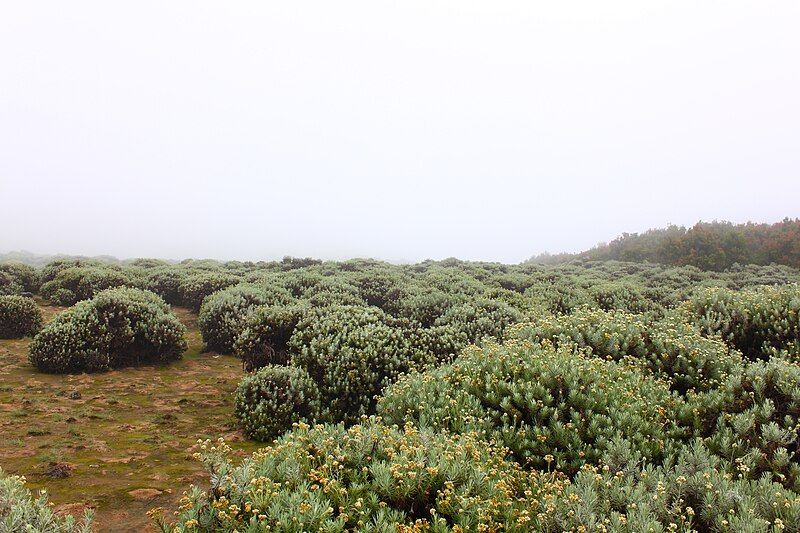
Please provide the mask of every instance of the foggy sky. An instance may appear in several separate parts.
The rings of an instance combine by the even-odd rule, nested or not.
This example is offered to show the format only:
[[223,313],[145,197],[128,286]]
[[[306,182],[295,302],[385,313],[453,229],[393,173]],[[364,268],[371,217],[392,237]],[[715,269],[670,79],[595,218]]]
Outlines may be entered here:
[[773,222],[800,213],[800,2],[614,1],[503,2],[499,1],[230,2],[178,1],[97,2],[28,0],[0,5],[0,250],[178,258],[271,259],[286,255],[337,258],[368,256],[394,260],[454,257],[517,262],[541,251],[578,251],[627,231],[714,219]]

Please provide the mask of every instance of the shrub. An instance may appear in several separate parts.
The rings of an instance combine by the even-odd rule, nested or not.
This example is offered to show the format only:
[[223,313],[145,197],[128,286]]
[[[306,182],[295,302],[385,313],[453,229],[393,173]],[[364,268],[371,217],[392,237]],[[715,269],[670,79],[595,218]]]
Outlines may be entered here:
[[19,296],[8,296],[0,295],[0,338],[6,339],[23,337],[35,335],[41,328],[43,323],[41,311],[34,301],[30,298]]
[[109,267],[100,266],[96,267],[76,267],[60,270],[53,279],[42,285],[40,290],[43,297],[55,305],[70,306],[82,300],[89,299],[102,290],[131,284],[131,278],[122,271]]
[[0,296],[7,295],[18,295],[24,292],[21,284],[10,274],[6,272],[0,271]]
[[235,401],[235,414],[248,436],[256,440],[269,441],[279,436],[292,427],[293,422],[315,422],[320,415],[321,409],[320,394],[317,386],[305,370],[294,367],[269,365],[243,378],[237,389]]
[[475,343],[486,337],[502,338],[505,328],[519,320],[521,314],[504,302],[479,298],[450,308],[439,318],[434,323],[438,326],[448,326],[456,331],[464,334],[469,343]]
[[214,272],[199,272],[186,277],[181,282],[179,286],[179,294],[182,304],[196,312],[198,312],[204,299],[215,292],[228,287],[234,285],[239,281],[237,277],[229,274]]
[[531,299],[535,304],[553,314],[568,314],[580,307],[587,306],[591,306],[593,302],[586,290],[565,282],[560,282],[553,284],[545,284],[532,286],[527,289],[524,294]]
[[297,325],[309,309],[306,305],[300,304],[281,306],[275,307],[265,306],[256,308],[247,316],[242,321],[239,334],[235,340],[234,351],[242,360],[246,370],[251,371],[269,364],[285,364],[289,361],[288,344]]
[[157,294],[169,304],[174,305],[182,305],[181,299],[180,286],[182,282],[188,275],[186,268],[176,266],[154,267],[146,273],[143,285],[145,288]]
[[755,479],[766,477],[800,493],[800,371],[800,365],[776,358],[766,362],[760,361],[749,364],[727,379],[723,386],[714,391],[696,396],[689,403],[693,409],[695,434],[705,438],[706,445],[713,452],[729,461],[735,475]]
[[407,291],[391,305],[393,314],[417,323],[426,328],[433,326],[455,303],[456,298],[436,289],[416,289]]
[[394,297],[395,292],[404,284],[404,280],[398,275],[391,271],[380,269],[375,269],[357,274],[355,281],[361,296],[369,305],[384,308]]
[[101,292],[91,300],[83,301],[58,315],[33,339],[30,348],[29,360],[42,371],[58,373],[66,372],[99,371],[145,363],[156,363],[179,359],[186,348],[184,337],[185,328],[170,311],[168,306],[155,293],[131,288],[116,288]]
[[622,364],[604,361],[574,350],[522,341],[513,341],[504,346],[492,344],[484,348],[468,347],[452,364],[422,373],[405,376],[387,389],[378,404],[378,412],[390,423],[412,422],[420,426],[460,433],[477,431],[509,448],[517,461],[532,468],[555,469],[570,474],[577,472],[585,462],[596,463],[615,438],[623,438],[630,442],[631,447],[649,460],[658,461],[671,447],[670,438],[674,435],[669,413],[676,398],[671,396],[666,385]]
[[[39,276],[36,270],[31,266],[20,263],[8,262],[10,263],[0,263],[0,294],[17,294],[23,292],[31,293],[32,294],[37,292],[39,288]],[[19,288],[13,291],[4,292],[4,284],[17,286]],[[7,278],[7,282],[2,281]]]
[[630,313],[643,313],[660,309],[657,305],[646,297],[642,290],[630,283],[616,282],[595,284],[587,290],[589,294],[599,308],[606,311],[613,310],[619,310],[626,311]]
[[547,511],[538,514],[530,530],[551,533],[566,531],[609,531],[627,533],[676,531],[686,533],[720,531],[765,532],[800,531],[800,496],[766,479],[747,481],[726,473],[725,462],[708,453],[702,445],[694,444],[681,451],[673,464],[664,467],[642,466],[633,461],[596,467],[588,466],[578,473],[572,483],[563,487],[558,495],[542,502]]
[[80,524],[72,515],[58,516],[54,514],[48,502],[46,493],[42,492],[38,499],[33,499],[31,493],[25,486],[25,478],[18,476],[9,476],[0,469],[0,531],[12,533],[21,532],[50,533],[89,533],[93,532],[92,523],[93,513],[87,510]]
[[764,359],[783,351],[800,361],[800,285],[788,285],[780,287],[760,287],[736,291],[718,288],[705,289],[685,304],[685,309],[694,319],[704,332],[708,334],[718,333],[751,360]]
[[50,262],[42,268],[39,277],[42,284],[52,281],[60,271],[76,267],[99,267],[106,266],[98,261],[86,259],[58,259]]
[[634,315],[620,311],[607,312],[599,310],[581,309],[569,315],[539,317],[532,322],[513,326],[507,333],[507,338],[528,339],[537,341],[548,340],[558,344],[567,343],[590,349],[594,355],[617,361],[631,357],[650,371],[669,382],[672,389],[684,394],[690,390],[708,390],[719,386],[741,362],[741,355],[732,351],[720,340],[702,336],[698,330],[671,317],[660,321],[651,321],[640,315]]
[[355,421],[362,415],[371,413],[375,403],[374,397],[388,384],[394,381],[400,374],[433,361],[433,355],[415,347],[403,322],[393,318],[374,307],[332,306],[307,312],[298,324],[289,342],[292,364],[306,369],[319,386],[324,407],[333,421]]
[[159,524],[163,532],[208,531],[311,531],[318,532],[371,531],[380,532],[401,531],[494,531],[527,532],[529,515],[537,503],[545,483],[538,483],[538,477],[503,459],[502,451],[469,436],[455,437],[407,427],[403,430],[387,427],[372,419],[347,429],[339,426],[319,426],[312,428],[302,424],[270,447],[255,453],[238,467],[232,465],[227,444],[204,442],[199,453],[210,474],[210,487],[205,490],[192,486],[180,509],[176,523],[172,524],[160,519]]
[[220,353],[233,353],[234,343],[249,313],[257,306],[267,305],[286,304],[292,300],[291,295],[284,288],[260,286],[248,284],[239,284],[217,291],[204,299],[199,312],[198,321],[201,333],[208,350],[216,351]]

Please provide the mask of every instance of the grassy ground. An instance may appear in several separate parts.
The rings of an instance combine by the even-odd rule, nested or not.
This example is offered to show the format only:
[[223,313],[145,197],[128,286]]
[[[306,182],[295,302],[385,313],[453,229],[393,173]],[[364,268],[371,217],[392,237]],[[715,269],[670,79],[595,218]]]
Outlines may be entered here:
[[[154,507],[174,508],[183,491],[193,482],[202,483],[205,477],[201,465],[191,458],[191,449],[198,439],[224,437],[241,456],[259,448],[258,444],[246,440],[235,427],[233,416],[233,392],[243,373],[239,361],[232,357],[202,352],[202,343],[195,316],[186,309],[177,308],[175,312],[187,327],[189,348],[182,361],[162,367],[149,366],[89,375],[46,375],[38,372],[26,362],[30,339],[0,340],[0,466],[7,472],[26,476],[31,489],[46,488],[57,509],[79,514],[87,506],[95,508],[97,531],[147,531],[153,528],[145,512]],[[62,309],[42,304],[43,313],[48,320]]]

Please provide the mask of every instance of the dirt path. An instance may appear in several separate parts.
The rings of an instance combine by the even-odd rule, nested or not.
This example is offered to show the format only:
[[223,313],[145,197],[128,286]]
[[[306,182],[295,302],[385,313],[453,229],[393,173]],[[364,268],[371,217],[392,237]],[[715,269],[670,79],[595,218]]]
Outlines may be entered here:
[[[38,372],[26,362],[29,339],[0,341],[0,466],[7,472],[26,476],[31,489],[45,488],[58,508],[79,514],[84,506],[95,507],[97,531],[129,532],[154,531],[145,512],[154,507],[174,508],[183,491],[193,482],[202,483],[205,477],[201,465],[190,458],[190,449],[199,438],[225,437],[242,457],[258,448],[258,444],[245,440],[235,426],[233,416],[233,392],[243,373],[239,361],[232,357],[202,352],[202,343],[195,316],[186,309],[177,308],[175,312],[187,327],[189,349],[180,362],[161,367],[142,367],[89,375],[46,375]],[[54,316],[61,308],[41,305],[47,319]]]

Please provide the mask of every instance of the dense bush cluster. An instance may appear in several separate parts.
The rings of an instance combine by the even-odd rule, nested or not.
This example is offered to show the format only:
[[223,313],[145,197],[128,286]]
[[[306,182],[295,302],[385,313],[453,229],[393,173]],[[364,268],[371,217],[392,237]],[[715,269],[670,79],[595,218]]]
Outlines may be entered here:
[[703,271],[696,267],[579,259],[561,265],[473,263],[451,259],[399,266],[365,259],[336,262],[288,258],[275,262],[188,260],[176,265],[150,259],[113,264],[81,259],[56,261],[37,271],[0,267],[0,290],[17,294],[36,291],[53,303],[78,303],[43,329],[31,343],[31,361],[47,372],[86,371],[175,358],[184,349],[183,330],[162,299],[198,311],[198,322],[207,349],[239,357],[246,372],[236,392],[234,414],[248,437],[273,444],[235,467],[225,455],[225,445],[203,444],[202,457],[211,472],[211,487],[190,489],[175,523],[162,518],[161,525],[171,531],[583,531],[587,532],[696,531],[800,531],[800,288],[800,272],[786,266],[733,266],[723,271]]
[[39,498],[34,499],[31,493],[25,486],[25,477],[8,475],[0,469],[0,531],[11,533],[22,532],[49,533],[89,533],[93,532],[92,523],[92,513],[88,510],[81,520],[77,520],[71,515],[59,516],[54,513],[48,502],[46,493],[42,493]]
[[758,361],[743,367],[718,388],[690,399],[691,419],[697,435],[704,438],[708,449],[729,461],[729,468],[738,476],[753,479],[767,478],[800,493],[800,365],[777,358],[766,361]]
[[0,295],[0,339],[4,339],[17,338],[35,335],[41,328],[43,323],[42,314],[35,302],[30,298],[19,296]]
[[99,292],[109,288],[119,287],[132,284],[131,276],[121,269],[108,266],[94,266],[88,267],[79,266],[60,270],[52,278],[41,286],[41,293],[44,298],[57,305],[70,306],[80,301],[89,299]]
[[0,263],[0,295],[9,295],[32,294],[38,291],[39,285],[39,274],[34,268],[24,264],[10,262],[12,263]]
[[729,347],[719,339],[704,337],[696,327],[671,317],[659,320],[651,320],[646,317],[621,311],[610,312],[593,309],[581,309],[570,315],[542,316],[529,323],[516,325],[508,334],[507,338],[541,340],[548,340],[556,344],[573,344],[582,348],[589,348],[593,355],[615,361],[631,358],[633,363],[641,365],[662,379],[668,381],[673,389],[683,393],[692,390],[708,390],[718,387],[734,369],[741,365],[741,355]]
[[236,284],[238,280],[235,276],[224,273],[209,271],[211,272],[201,272],[190,275],[182,279],[178,287],[178,292],[181,304],[195,311],[199,310],[205,298],[213,293]]
[[225,443],[203,442],[199,453],[214,481],[209,491],[194,487],[184,496],[176,523],[160,520],[163,532],[216,531],[305,531],[334,532],[357,531],[500,531],[519,532],[530,531],[531,522],[547,485],[514,464],[504,460],[502,452],[470,436],[455,437],[425,430],[390,428],[374,418],[346,429],[341,426],[319,426],[311,428],[302,424],[270,447],[256,453],[237,467],[232,466]]
[[632,449],[649,460],[661,459],[669,452],[672,438],[677,431],[671,424],[672,399],[666,384],[648,378],[634,368],[592,357],[578,351],[523,341],[516,341],[482,348],[469,348],[453,363],[425,373],[409,375],[388,388],[380,401],[378,411],[388,423],[400,424],[410,421],[419,426],[460,433],[477,432],[509,448],[515,459],[524,465],[544,470],[555,469],[570,474],[576,473],[586,462],[595,464],[616,440],[624,439]]
[[685,304],[686,310],[706,334],[719,334],[738,349],[751,360],[768,358],[773,355],[782,354],[800,361],[800,285],[794,284],[777,287],[763,287],[751,288],[738,291],[718,288],[708,289],[699,293]]
[[185,328],[170,311],[169,306],[154,293],[132,288],[116,288],[101,292],[91,299],[83,301],[58,315],[32,340],[29,357],[31,362],[42,371],[55,373],[104,371],[109,369],[146,363],[159,363],[178,359],[186,348]]

